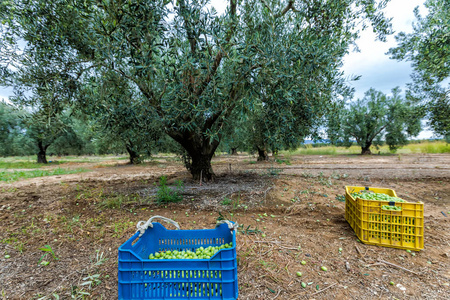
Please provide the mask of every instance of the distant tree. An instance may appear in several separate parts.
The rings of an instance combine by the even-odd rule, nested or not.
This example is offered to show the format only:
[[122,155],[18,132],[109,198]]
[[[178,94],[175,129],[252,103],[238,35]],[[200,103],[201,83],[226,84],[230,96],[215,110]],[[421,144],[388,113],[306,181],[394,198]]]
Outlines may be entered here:
[[429,120],[429,124],[435,132],[450,141],[450,82],[445,88],[445,81],[450,78],[450,4],[448,0],[427,0],[424,4],[428,11],[428,15],[425,18],[420,15],[418,6],[415,8],[414,13],[417,20],[413,26],[413,32],[409,34],[402,32],[396,36],[398,46],[389,50],[392,59],[411,61],[414,72],[412,76],[413,81],[409,86],[407,97],[411,100],[422,104]]
[[18,118],[14,115],[13,111],[7,104],[2,101],[0,104],[0,155],[5,156],[12,155],[14,146],[13,140],[14,134],[20,131],[20,127],[18,125]]
[[81,155],[86,154],[85,147],[85,141],[82,140],[81,136],[79,136],[77,131],[74,130],[73,123],[74,120],[71,117],[71,126],[67,126],[65,132],[55,139],[53,143],[48,147],[47,151],[52,154],[57,154],[58,156],[65,155]]
[[236,111],[232,115],[228,121],[224,124],[223,133],[220,145],[218,148],[219,151],[227,152],[232,155],[237,155],[239,151],[247,151],[249,147],[248,142],[249,130],[248,126],[249,126],[248,116],[242,111]]
[[[71,129],[75,134],[74,138],[76,139],[75,144],[75,149],[70,149],[69,153],[76,155],[92,155],[96,153],[96,150],[94,142],[97,136],[97,132],[94,131],[91,123],[89,119],[87,118],[77,110],[72,114],[71,121]],[[59,141],[54,142],[59,144]]]
[[36,110],[31,112],[22,119],[25,125],[26,135],[29,139],[33,141],[36,149],[37,149],[37,163],[48,163],[47,158],[47,150],[49,146],[59,138],[71,133],[70,124],[70,117],[63,112],[59,113],[55,112],[51,107],[43,106]]
[[156,112],[146,102],[139,90],[135,90],[125,78],[115,72],[105,70],[101,75],[93,76],[83,87],[81,93],[81,109],[86,115],[90,117],[90,121],[97,132],[97,137],[101,138],[104,142],[108,140],[111,145],[121,143],[124,149],[128,152],[131,164],[138,164],[146,157],[150,157],[152,149],[165,131]]
[[[76,37],[83,32],[74,30],[75,26],[80,26],[79,22],[74,22],[74,14],[67,10],[67,1],[7,1],[0,4],[0,16],[2,20],[0,30],[2,34],[0,44],[1,50],[0,61],[4,70],[0,74],[0,84],[13,88],[14,95],[9,98],[14,105],[29,112],[25,117],[26,135],[36,143],[38,163],[47,163],[46,154],[48,147],[56,140],[69,132],[70,118],[69,110],[72,101],[77,93],[78,81],[84,70],[89,68],[79,54],[83,50],[75,50],[70,46],[77,43]],[[60,27],[61,23],[73,25]]]
[[32,146],[29,140],[25,134],[26,132],[21,116],[25,115],[27,113],[24,111],[20,111],[16,109],[12,106],[0,100],[0,156],[4,156],[27,155],[32,152]]
[[417,116],[417,108],[413,106],[402,98],[400,94],[401,90],[397,87],[392,90],[392,96],[387,96],[381,92],[371,89],[366,92],[364,98],[359,99],[355,102],[350,102],[346,108],[343,104],[335,108],[335,112],[330,116],[327,131],[329,137],[332,143],[338,145],[340,144],[348,147],[352,145],[354,140],[362,148],[361,154],[371,154],[370,146],[381,144],[382,137],[392,152],[408,142],[407,138],[418,134],[421,131],[420,120]]

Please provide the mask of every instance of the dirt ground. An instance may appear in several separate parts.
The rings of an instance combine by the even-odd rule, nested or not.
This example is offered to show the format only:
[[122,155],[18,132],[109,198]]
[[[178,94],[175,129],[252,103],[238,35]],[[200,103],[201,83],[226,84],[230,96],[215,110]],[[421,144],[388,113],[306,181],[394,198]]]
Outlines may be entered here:
[[[215,157],[212,164],[218,179],[212,183],[193,182],[181,163],[169,158],[159,158],[140,166],[130,166],[116,161],[96,163],[75,163],[59,164],[60,168],[84,168],[90,170],[84,173],[28,179],[6,184],[0,183],[0,299],[118,299],[117,259],[118,248],[136,232],[136,223],[155,215],[165,216],[177,221],[183,229],[213,228],[219,215],[241,224],[237,242],[239,299],[448,299],[450,291],[450,154],[413,154],[408,155],[338,156],[294,156],[255,164],[255,158],[247,155]],[[393,188],[402,199],[414,202],[423,201],[425,206],[425,222],[424,249],[419,252],[361,244],[345,219],[345,202],[341,202],[345,186],[364,186]],[[169,185],[174,185],[180,180],[184,181],[183,200],[178,203],[158,205],[154,202],[158,179],[162,175],[167,176]],[[296,272],[302,272],[302,277],[297,277]],[[320,270],[325,265],[328,271]]]

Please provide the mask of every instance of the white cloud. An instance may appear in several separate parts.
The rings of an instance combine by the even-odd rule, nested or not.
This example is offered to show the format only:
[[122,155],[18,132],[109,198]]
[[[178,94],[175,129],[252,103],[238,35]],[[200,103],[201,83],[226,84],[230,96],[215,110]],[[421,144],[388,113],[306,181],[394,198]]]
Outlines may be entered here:
[[12,88],[10,88],[0,87],[0,101],[6,101],[8,103],[12,103],[9,100],[9,98],[12,94]]
[[220,15],[224,13],[229,4],[229,1],[217,0],[212,0],[209,6],[214,7],[218,13]]
[[414,139],[430,139],[435,137],[433,132],[427,129],[424,130],[423,129],[417,137],[414,137]]
[[387,6],[384,11],[387,17],[392,18],[392,24],[395,34],[388,37],[386,42],[375,41],[375,34],[369,29],[363,32],[357,43],[361,51],[357,53],[353,52],[349,53],[344,59],[344,64],[343,69],[347,75],[362,75],[360,80],[351,84],[355,89],[355,98],[361,98],[365,91],[372,87],[385,93],[389,93],[392,88],[399,86],[405,91],[406,83],[410,82],[410,75],[412,72],[409,62],[392,60],[385,54],[389,49],[397,45],[394,36],[402,31],[407,33],[412,32],[412,24],[415,20],[413,11],[416,6],[420,6],[420,11],[425,11],[423,4],[424,0],[412,0],[408,1],[400,0],[392,0]]

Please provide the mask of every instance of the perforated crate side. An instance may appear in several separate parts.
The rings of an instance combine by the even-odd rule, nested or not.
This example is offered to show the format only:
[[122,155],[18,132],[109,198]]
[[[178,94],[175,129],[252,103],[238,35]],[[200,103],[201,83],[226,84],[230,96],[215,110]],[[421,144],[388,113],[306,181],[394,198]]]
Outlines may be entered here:
[[350,193],[359,192],[364,190],[371,191],[375,193],[383,193],[393,197],[397,197],[397,196],[394,190],[385,188],[364,187],[354,186],[345,186],[345,192],[346,204],[345,217],[351,226],[355,231],[358,230],[358,227],[361,228],[363,219],[362,210],[355,198]]
[[[230,299],[237,299],[238,295],[236,247],[235,234],[231,232],[225,223],[213,229],[203,230],[168,230],[158,223],[153,223],[153,228],[147,230],[137,242],[131,243],[138,237],[137,233],[119,248],[119,299],[219,299],[223,300]],[[148,259],[148,255],[157,251],[176,250],[193,250],[199,247],[216,246],[233,241],[233,248],[222,249],[208,260],[204,259],[190,259],[152,260]]]
[[[394,205],[401,207],[402,211],[385,210],[381,208],[388,202],[368,200],[359,198],[355,199],[351,196],[350,192],[366,189],[363,187],[346,187],[346,208],[345,215],[346,219],[355,232],[357,236],[363,243],[418,251],[424,248],[424,216],[423,203],[398,202]],[[391,196],[396,196],[395,191],[389,189],[371,188],[369,190],[379,193],[383,192]]]

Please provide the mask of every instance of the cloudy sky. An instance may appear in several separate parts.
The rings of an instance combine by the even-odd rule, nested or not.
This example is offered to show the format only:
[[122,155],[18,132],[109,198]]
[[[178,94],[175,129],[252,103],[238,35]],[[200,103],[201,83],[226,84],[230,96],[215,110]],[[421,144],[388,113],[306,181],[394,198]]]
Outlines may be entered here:
[[[349,75],[353,74],[362,76],[360,80],[350,83],[355,89],[355,98],[362,98],[365,92],[372,87],[385,93],[390,94],[391,89],[398,86],[405,92],[407,82],[411,82],[410,75],[412,72],[410,62],[391,60],[386,53],[390,48],[396,46],[395,35],[400,32],[404,32],[408,33],[412,32],[412,23],[416,21],[413,11],[418,5],[422,16],[426,14],[426,8],[423,6],[424,0],[391,0],[384,11],[387,17],[392,18],[392,25],[395,33],[387,38],[386,42],[375,41],[375,35],[371,30],[367,30],[362,33],[361,37],[357,42],[360,52],[351,52],[345,57],[343,70]],[[417,138],[421,139],[430,138],[434,135],[426,126],[423,121],[424,129]]]
[[[363,97],[365,91],[372,87],[389,95],[391,89],[397,86],[401,87],[403,91],[406,89],[406,83],[410,82],[410,75],[412,71],[409,62],[400,62],[390,59],[385,53],[392,47],[396,46],[394,35],[402,31],[408,33],[412,31],[412,22],[415,21],[413,10],[418,5],[423,16],[426,12],[423,6],[424,0],[391,0],[385,10],[386,17],[393,18],[392,23],[395,34],[388,37],[386,42],[375,41],[375,36],[370,29],[363,32],[360,39],[357,42],[360,52],[352,52],[345,57],[343,69],[347,75],[362,75],[361,79],[351,83],[355,90],[355,97],[359,98]],[[212,0],[212,5],[216,8],[219,13],[224,11],[229,1],[219,0]],[[11,90],[5,89],[0,89],[0,99],[5,98],[11,93]],[[418,138],[427,138],[432,136],[431,132],[425,130]]]
[[423,0],[392,0],[385,9],[385,13],[388,18],[392,18],[392,25],[395,33],[387,38],[387,42],[375,41],[375,35],[370,29],[363,32],[361,37],[357,42],[361,52],[352,52],[345,57],[343,70],[348,74],[362,75],[361,80],[351,83],[356,90],[355,97],[359,98],[363,96],[365,91],[372,87],[385,93],[389,93],[392,88],[399,86],[405,91],[406,83],[410,82],[410,75],[412,71],[409,62],[391,60],[385,53],[392,47],[396,47],[395,35],[402,31],[408,33],[412,32],[412,23],[415,19],[413,9],[418,5],[423,16],[424,13]]
[[[424,0],[391,0],[384,11],[387,18],[392,18],[392,25],[395,33],[387,38],[386,42],[375,41],[375,35],[370,28],[362,32],[361,37],[357,42],[360,52],[352,52],[345,57],[343,70],[349,75],[362,75],[361,79],[351,84],[355,89],[355,98],[359,98],[363,97],[365,91],[372,87],[385,93],[389,93],[392,88],[399,86],[405,91],[406,85],[410,80],[411,68],[409,62],[398,62],[390,59],[385,53],[392,47],[396,46],[394,35],[402,31],[407,33],[412,32],[412,23],[415,19],[413,11],[416,6],[419,6],[422,13],[426,10],[423,6]],[[212,5],[216,8],[219,13],[223,12],[228,4],[228,1],[218,0],[212,0]]]

